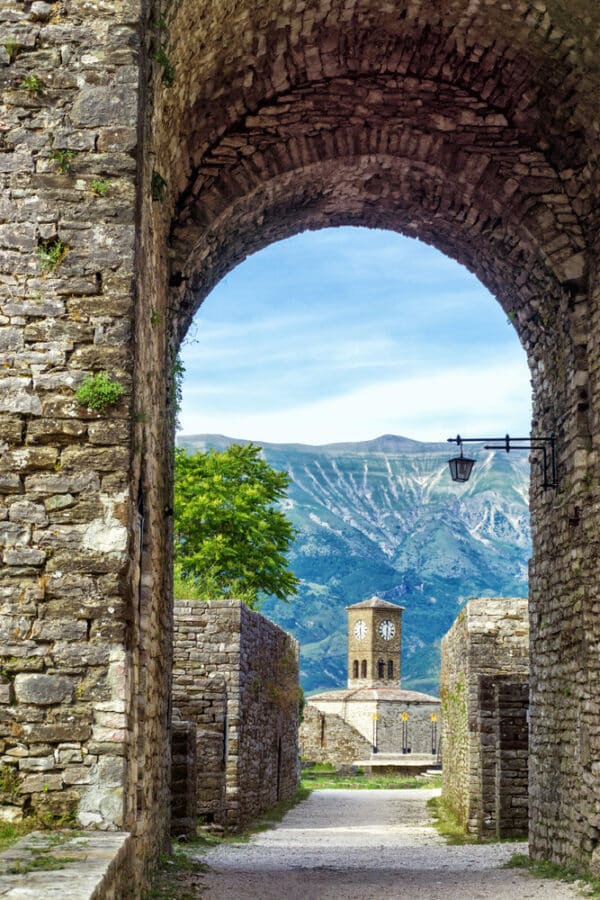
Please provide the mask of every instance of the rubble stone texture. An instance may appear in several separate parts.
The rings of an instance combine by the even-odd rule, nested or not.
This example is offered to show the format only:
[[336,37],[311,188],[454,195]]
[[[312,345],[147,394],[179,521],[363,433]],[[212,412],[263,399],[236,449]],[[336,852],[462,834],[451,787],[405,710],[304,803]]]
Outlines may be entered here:
[[[173,362],[178,342],[209,289],[247,254],[304,228],[349,224],[383,227],[420,237],[469,267],[496,296],[519,335],[531,366],[536,434],[557,434],[559,489],[543,491],[535,467],[531,500],[534,550],[530,610],[532,631],[531,780],[532,854],[600,868],[595,852],[600,838],[598,617],[600,282],[598,267],[598,5],[587,0],[301,0],[181,0],[177,3],[71,0],[29,3],[5,0],[0,11],[0,435],[1,636],[4,654],[1,727],[2,761],[28,781],[27,801],[34,808],[71,807],[83,825],[134,830],[141,874],[168,834],[168,702],[171,649],[170,554],[170,447],[172,442]],[[74,396],[85,375],[104,371],[126,388],[122,401],[101,415],[83,407]],[[62,679],[43,693],[52,703],[34,703],[29,687],[16,697],[15,677],[30,674]],[[38,758],[52,759],[51,791],[38,790],[28,767]],[[57,698],[64,679],[72,681],[72,693]]]
[[195,837],[197,832],[197,744],[195,724],[190,722],[174,721],[172,725],[171,758],[171,833],[174,837],[190,839]]
[[173,701],[180,716],[196,725],[198,758],[197,810],[206,820],[235,831],[276,804],[293,796],[299,783],[298,731],[300,704],[298,677],[298,644],[291,636],[259,614],[248,609],[240,600],[226,600],[214,603],[177,600],[175,604],[174,624]]
[[528,783],[529,629],[527,600],[519,598],[501,599],[478,598],[469,600],[442,641],[441,681],[443,770],[442,795],[466,830],[481,837],[510,837],[528,834]]

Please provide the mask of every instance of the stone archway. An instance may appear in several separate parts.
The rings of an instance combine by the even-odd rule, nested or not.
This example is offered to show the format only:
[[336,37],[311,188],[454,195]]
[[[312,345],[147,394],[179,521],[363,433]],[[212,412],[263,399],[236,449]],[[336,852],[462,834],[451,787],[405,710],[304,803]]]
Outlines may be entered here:
[[[600,22],[587,0],[519,0],[507,9],[490,0],[273,2],[251,3],[182,0],[174,6],[90,8],[64,1],[63,18],[25,9],[13,22],[21,48],[6,66],[10,86],[42,65],[43,91],[16,90],[3,96],[7,113],[0,167],[7,191],[1,202],[4,287],[2,338],[8,353],[0,411],[8,445],[1,460],[6,622],[5,751],[20,763],[33,807],[49,803],[30,761],[47,755],[57,798],[65,796],[86,824],[136,828],[142,862],[149,859],[165,835],[171,612],[169,577],[172,366],[179,341],[210,287],[249,252],[305,228],[350,224],[384,227],[420,237],[468,266],[496,296],[514,323],[531,364],[535,431],[557,433],[560,486],[556,494],[532,487],[534,549],[531,584],[533,651],[531,828],[533,853],[561,861],[592,860],[598,837],[593,764],[600,759],[595,692],[598,678],[596,588],[598,357],[597,213],[593,207],[599,145],[594,107],[598,86],[594,31]],[[72,394],[85,371],[110,371],[127,389],[125,402],[101,418],[85,411]],[[59,267],[40,278],[35,245],[59,240],[70,249]],[[91,184],[100,176],[111,183],[103,196]],[[54,150],[74,150],[65,170]],[[49,122],[54,131],[51,147],[40,136]]]

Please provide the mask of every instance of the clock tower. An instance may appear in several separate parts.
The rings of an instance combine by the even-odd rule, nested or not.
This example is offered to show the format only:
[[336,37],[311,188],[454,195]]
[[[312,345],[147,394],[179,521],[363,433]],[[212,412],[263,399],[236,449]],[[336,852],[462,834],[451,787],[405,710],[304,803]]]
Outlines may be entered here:
[[400,687],[401,663],[401,623],[404,607],[373,597],[368,600],[347,607],[348,617],[348,687]]

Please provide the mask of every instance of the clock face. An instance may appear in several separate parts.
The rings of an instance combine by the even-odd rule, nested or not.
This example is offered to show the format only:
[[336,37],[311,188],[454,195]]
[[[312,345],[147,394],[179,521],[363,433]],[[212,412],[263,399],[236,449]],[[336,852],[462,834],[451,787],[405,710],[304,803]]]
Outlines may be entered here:
[[394,637],[395,633],[395,626],[393,622],[389,620],[384,620],[379,623],[378,630],[379,635],[386,641],[390,640]]
[[353,631],[356,639],[361,640],[365,638],[367,633],[367,627],[365,621],[360,620],[355,623]]

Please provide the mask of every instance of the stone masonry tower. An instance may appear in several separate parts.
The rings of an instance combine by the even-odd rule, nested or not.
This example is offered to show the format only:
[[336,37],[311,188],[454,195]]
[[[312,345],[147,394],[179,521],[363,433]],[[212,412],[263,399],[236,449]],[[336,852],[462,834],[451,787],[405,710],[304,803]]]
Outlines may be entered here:
[[374,597],[347,607],[348,617],[348,687],[400,686],[401,670],[401,646],[402,614],[404,607]]

